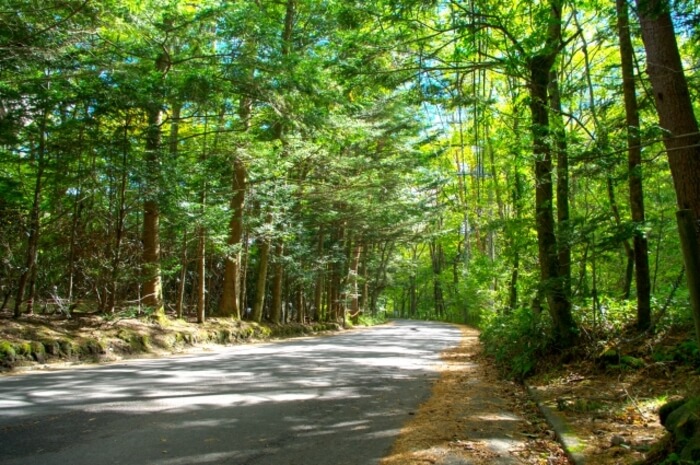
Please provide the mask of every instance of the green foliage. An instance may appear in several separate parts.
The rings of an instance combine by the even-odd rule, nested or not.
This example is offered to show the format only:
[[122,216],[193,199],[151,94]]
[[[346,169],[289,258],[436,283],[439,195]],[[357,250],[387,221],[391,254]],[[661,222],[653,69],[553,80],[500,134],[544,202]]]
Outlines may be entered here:
[[493,314],[484,321],[481,336],[481,340],[484,346],[485,353],[493,357],[503,373],[509,377],[517,379],[523,379],[533,372],[540,357],[544,355],[551,349],[554,342],[551,336],[551,320],[545,315],[537,315],[527,308],[520,308],[512,312]]
[[661,350],[653,353],[653,359],[658,362],[667,361],[672,361],[695,366],[700,366],[700,351],[696,339],[692,338],[693,339],[687,339],[667,350]]
[[[347,306],[351,285],[350,254],[354,245],[363,245],[357,279],[364,309],[359,324],[384,305],[397,316],[451,321],[481,326],[499,342],[510,330],[527,349],[521,354],[506,343],[500,360],[513,355],[514,377],[530,371],[532,355],[546,348],[547,317],[532,322],[520,308],[542,303],[536,229],[533,165],[527,86],[529,61],[546,41],[549,11],[545,5],[511,4],[508,16],[499,1],[464,5],[409,0],[394,2],[295,1],[291,31],[285,31],[286,2],[159,1],[47,2],[40,8],[26,0],[9,0],[0,14],[0,47],[4,52],[0,89],[0,287],[14,298],[23,272],[35,271],[35,301],[70,297],[109,319],[145,317],[154,312],[142,306],[143,201],[155,199],[159,207],[160,264],[166,308],[174,308],[182,287],[184,308],[194,307],[199,270],[194,269],[201,233],[205,259],[206,313],[213,313],[224,290],[221,278],[232,257],[238,258],[250,307],[264,242],[269,239],[283,253],[270,258],[271,267],[281,265],[286,297],[302,288],[304,302],[312,303],[314,289],[322,282],[324,303],[331,297]],[[649,239],[655,308],[663,307],[672,288],[675,293],[659,325],[677,324],[689,319],[686,284],[674,287],[682,262],[670,212],[676,206],[673,181],[659,143],[662,135],[651,99],[641,99],[639,130],[647,156],[643,168],[647,222],[637,225],[630,219],[626,155],[627,133],[621,96],[617,43],[596,3],[577,5],[576,21],[563,24],[561,58],[555,67],[567,118],[550,118],[566,139],[569,172],[555,175],[555,189],[568,177],[571,215],[556,231],[558,243],[571,247],[571,300],[578,321],[598,335],[620,334],[635,319],[634,286],[625,300],[625,246],[638,231]],[[246,168],[241,242],[229,242],[235,189],[232,184],[234,160]],[[36,271],[26,268],[33,217],[39,218]],[[685,39],[681,47],[688,63],[697,61],[698,49]],[[480,17],[492,18],[497,28],[471,22]],[[162,119],[155,125],[148,123],[156,108]],[[584,46],[595,60],[590,64],[582,55]],[[263,292],[267,298],[272,292],[269,281]]]
[[8,341],[0,341],[0,359],[7,359],[12,360],[16,355],[15,347]]
[[383,314],[373,315],[363,314],[359,315],[357,324],[363,326],[372,326],[384,324],[387,320],[385,314],[381,313]]

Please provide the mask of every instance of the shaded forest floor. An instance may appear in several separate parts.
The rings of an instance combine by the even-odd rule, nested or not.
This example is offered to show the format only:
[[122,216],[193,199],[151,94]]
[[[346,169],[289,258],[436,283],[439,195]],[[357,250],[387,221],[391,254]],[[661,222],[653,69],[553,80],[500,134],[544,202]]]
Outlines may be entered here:
[[[482,354],[477,330],[463,327],[462,345],[444,353],[440,377],[433,388],[433,395],[412,416],[383,465],[436,464],[440,465],[521,464],[562,465],[571,463],[556,439],[562,431],[577,438],[578,442],[570,452],[590,463],[605,465],[635,463],[654,455],[654,448],[666,435],[658,420],[658,408],[667,401],[700,392],[700,378],[695,367],[698,352],[688,332],[666,332],[655,340],[630,340],[604,352],[604,356],[563,364],[558,360],[543,360],[541,364],[550,368],[527,381],[527,386],[500,378],[494,362]],[[108,319],[101,315],[76,313],[70,319],[57,315],[27,315],[16,321],[7,313],[0,313],[0,369],[4,371],[20,368],[28,369],[77,363],[113,361],[132,357],[155,356],[195,350],[207,350],[210,346],[315,334],[340,329],[338,324],[289,325],[271,326],[225,318],[212,319],[200,325],[192,321],[167,318],[160,321],[120,314]],[[536,402],[564,421],[556,432],[543,418]]]
[[623,334],[606,347],[599,346],[590,354],[567,364],[545,359],[539,362],[549,368],[527,381],[533,395],[547,409],[565,422],[566,432],[576,439],[572,452],[587,463],[602,464],[630,464],[637,463],[656,464],[662,462],[668,453],[669,442],[666,431],[659,421],[658,409],[669,401],[696,396],[700,393],[699,355],[692,326],[667,328],[652,335]]

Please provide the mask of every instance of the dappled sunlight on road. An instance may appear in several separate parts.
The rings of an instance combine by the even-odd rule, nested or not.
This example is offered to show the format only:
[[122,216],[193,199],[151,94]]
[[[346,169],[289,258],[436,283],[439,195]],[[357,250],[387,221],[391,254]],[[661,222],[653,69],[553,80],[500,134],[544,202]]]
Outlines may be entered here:
[[[202,355],[135,361],[104,366],[0,378],[0,429],[15,436],[27,432],[12,425],[33,422],[37,429],[52,427],[56,439],[48,438],[40,454],[42,464],[97,463],[117,444],[118,463],[239,463],[262,464],[304,463],[309,465],[377,463],[408,416],[428,394],[441,351],[460,342],[459,331],[449,325],[401,322],[395,325],[348,332],[336,336],[277,343],[232,347]],[[22,463],[23,450],[0,450],[0,462]],[[91,431],[88,436],[70,437],[70,431]],[[110,447],[103,449],[100,437],[111,438]],[[67,438],[57,436],[66,428]]]

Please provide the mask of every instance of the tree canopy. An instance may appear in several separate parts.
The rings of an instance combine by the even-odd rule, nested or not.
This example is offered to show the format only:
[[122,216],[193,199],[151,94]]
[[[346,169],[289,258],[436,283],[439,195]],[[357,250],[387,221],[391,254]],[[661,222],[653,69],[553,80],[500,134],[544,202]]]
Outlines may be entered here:
[[[696,1],[609,2],[552,0],[535,2],[432,0],[371,1],[301,0],[230,2],[215,0],[5,1],[0,11],[0,283],[3,305],[18,317],[50,299],[65,299],[71,306],[108,313],[135,307],[147,312],[228,316],[271,322],[345,319],[382,314],[463,322],[492,328],[524,326],[560,348],[575,343],[582,327],[596,331],[625,321],[647,330],[664,317],[689,318],[688,288],[681,276],[693,255],[674,227],[676,205],[691,212],[691,228],[700,213],[697,160],[698,44]],[[653,59],[674,50],[677,60],[658,69]],[[676,28],[662,37],[660,20]]]

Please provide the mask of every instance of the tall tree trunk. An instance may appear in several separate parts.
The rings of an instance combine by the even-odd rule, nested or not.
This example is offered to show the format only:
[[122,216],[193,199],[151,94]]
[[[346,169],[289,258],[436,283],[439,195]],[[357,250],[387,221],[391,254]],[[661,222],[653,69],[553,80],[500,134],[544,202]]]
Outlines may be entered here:
[[247,284],[248,278],[248,266],[250,258],[249,251],[249,234],[244,231],[243,240],[243,249],[240,264],[240,270],[237,282],[240,290],[238,299],[241,312],[247,311],[248,299],[248,288]]
[[239,156],[234,159],[233,194],[230,205],[232,214],[229,226],[229,235],[227,245],[233,249],[226,258],[222,293],[219,305],[219,313],[223,316],[232,316],[236,318],[241,318],[240,308],[243,303],[239,303],[240,291],[239,287],[241,267],[241,253],[240,249],[243,232],[243,211],[245,202],[246,180],[246,166]]
[[620,46],[621,62],[627,129],[628,159],[629,189],[630,205],[632,220],[635,224],[633,243],[635,266],[635,276],[637,295],[637,326],[639,330],[646,330],[651,324],[651,289],[648,250],[648,242],[643,230],[645,222],[645,214],[642,175],[640,121],[635,86],[633,46],[630,37],[627,0],[616,0],[617,18],[617,24]]
[[159,229],[160,213],[158,200],[160,168],[162,108],[157,104],[153,104],[148,110],[148,124],[145,147],[146,151],[147,175],[145,199],[143,206],[144,210],[142,239],[143,243],[143,304],[154,309],[158,314],[163,312],[162,280],[160,262],[160,233]]
[[[626,239],[622,241],[625,252],[626,260],[626,266],[623,283],[623,299],[629,300],[631,292],[631,287],[634,271],[634,251],[628,240]],[[622,221],[615,194],[613,181],[610,175],[606,179],[608,197],[615,222],[618,227],[622,227]]]
[[46,160],[46,129],[48,116],[45,111],[40,124],[39,144],[36,155],[37,167],[32,206],[27,234],[27,245],[25,262],[25,266],[18,283],[17,297],[15,302],[13,314],[13,318],[19,318],[22,313],[21,306],[24,300],[27,286],[29,283],[30,293],[29,300],[27,304],[27,313],[32,313],[34,308],[35,280],[39,247],[41,208],[41,203],[44,178],[43,180]]
[[[317,321],[322,321],[323,312],[322,305],[323,301],[324,281],[323,267],[319,267],[317,273],[314,291],[314,315],[311,317]],[[324,236],[324,229],[322,224],[319,228],[317,243],[316,259],[321,260],[323,256]]]
[[105,311],[109,313],[114,313],[116,305],[116,299],[120,274],[122,241],[124,233],[124,225],[127,211],[126,200],[126,192],[128,173],[127,162],[129,151],[129,133],[130,117],[124,121],[122,144],[121,175],[118,192],[116,225],[114,229],[114,241],[113,250],[110,251],[112,255],[111,273]]
[[298,324],[303,324],[305,321],[305,316],[304,289],[301,281],[296,284],[296,288],[294,293],[294,297],[296,310],[296,316]]
[[[518,286],[520,259],[520,249],[514,236],[510,239],[513,256],[511,279],[509,285],[509,310],[514,311],[518,306]],[[516,219],[520,221],[521,217],[522,181],[521,176],[517,169],[517,163],[514,175],[514,185],[512,194],[513,198],[513,207]]]
[[280,323],[282,312],[282,294],[284,270],[283,262],[284,244],[279,238],[275,243],[274,255],[275,259],[274,266],[274,275],[272,285],[272,297],[270,307],[270,322],[276,324]]
[[359,288],[358,284],[360,260],[363,248],[361,241],[357,240],[353,248],[348,275],[351,290],[350,301],[350,316],[353,322],[356,323],[360,313],[359,298]]
[[177,318],[183,318],[184,312],[184,302],[186,283],[188,259],[187,253],[188,241],[188,231],[186,227],[184,228],[183,235],[180,276],[178,284],[178,288],[176,306],[176,312]]
[[198,227],[197,267],[197,323],[204,323],[206,310],[206,228],[202,223]]
[[[242,299],[242,293],[239,287],[241,280],[241,254],[240,250],[243,233],[243,215],[245,203],[247,168],[240,154],[236,154],[233,161],[232,196],[230,204],[231,218],[229,225],[229,235],[227,241],[228,246],[232,249],[228,252],[225,263],[223,287],[218,309],[221,316],[232,316],[240,320],[241,314],[241,307],[246,306]],[[253,100],[247,97],[241,97],[238,111],[245,131],[249,130]]]
[[[661,126],[665,130],[664,139],[674,183],[679,208],[690,210],[694,219],[696,234],[696,240],[700,241],[700,229],[697,224],[700,217],[700,135],[676,40],[676,36],[669,9],[669,2],[665,0],[637,0],[642,35],[647,57],[647,71],[651,82]],[[700,282],[690,282],[690,277],[699,273],[687,273],[690,294],[700,292]],[[693,310],[697,326],[700,319],[700,307],[694,306]],[[647,317],[643,315],[638,324],[648,326]],[[686,261],[686,269],[692,264]]]
[[569,170],[568,149],[564,125],[562,118],[562,108],[558,77],[556,70],[551,70],[549,85],[549,103],[554,115],[552,126],[553,145],[557,160],[556,167],[557,182],[556,186],[558,249],[559,272],[565,294],[570,300],[571,292],[571,237],[569,219],[570,221],[569,194]]
[[[259,262],[258,273],[256,283],[256,293],[251,317],[254,322],[261,322],[264,308],[268,269],[270,246],[271,246],[269,237],[262,237],[261,242],[259,256]],[[271,224],[273,219],[272,214],[267,214],[266,223]]]
[[336,264],[329,264],[328,267],[327,280],[327,284],[326,286],[327,290],[326,294],[327,302],[326,306],[327,310],[325,321],[337,321],[337,305],[338,295],[336,283],[337,280],[336,275]]
[[433,275],[433,292],[435,311],[435,316],[439,319],[444,316],[444,303],[441,276],[443,266],[444,256],[441,244],[437,243],[434,239],[431,241],[430,248],[431,260]]
[[536,225],[541,278],[547,299],[549,312],[553,320],[557,341],[562,347],[573,344],[577,334],[577,327],[571,312],[571,304],[566,292],[564,281],[561,276],[555,225],[553,214],[554,199],[552,181],[552,150],[550,144],[549,106],[548,90],[552,67],[558,53],[561,31],[561,1],[553,0],[550,3],[550,17],[548,42],[543,52],[529,59],[530,81],[529,85],[530,97],[530,107],[532,118],[533,152],[535,157],[535,177]]
[[[73,303],[75,282],[76,268],[77,242],[78,231],[83,211],[84,210],[82,176],[78,182],[78,187],[73,207],[69,245],[68,270],[68,283],[67,298],[69,309]],[[82,156],[79,157],[79,173],[82,175]],[[81,131],[81,140],[82,138],[82,129]]]

